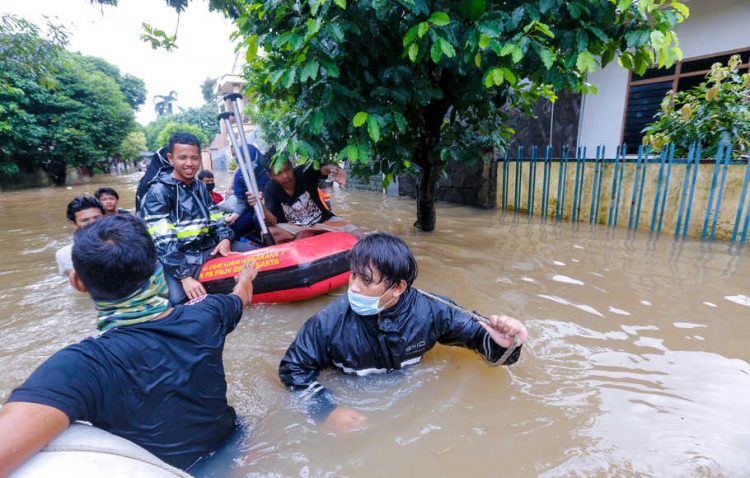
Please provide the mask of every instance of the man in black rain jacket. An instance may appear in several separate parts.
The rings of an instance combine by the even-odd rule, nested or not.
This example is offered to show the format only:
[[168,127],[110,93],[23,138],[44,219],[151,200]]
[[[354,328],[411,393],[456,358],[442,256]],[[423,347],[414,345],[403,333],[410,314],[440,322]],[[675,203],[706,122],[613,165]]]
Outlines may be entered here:
[[[307,321],[300,330],[280,363],[279,374],[283,384],[299,394],[312,418],[341,433],[362,427],[365,417],[357,411],[337,405],[331,393],[316,380],[319,372],[331,365],[349,374],[364,375],[394,371],[420,362],[423,355],[437,343],[467,347],[477,352],[492,365],[511,365],[519,359],[521,348],[527,337],[526,328],[516,319],[501,315],[490,316],[487,323],[479,322],[449,301],[429,296],[411,286],[417,275],[416,262],[410,250],[400,238],[384,233],[374,233],[360,240],[351,251],[351,274],[348,294],[330,304]],[[509,354],[505,354],[516,340],[516,348]]]
[[252,249],[251,245],[233,240],[233,232],[226,224],[223,216],[214,203],[204,183],[194,179],[200,168],[200,143],[195,136],[185,133],[174,133],[170,138],[168,158],[173,167],[171,171],[162,171],[151,182],[142,202],[139,215],[145,222],[156,247],[159,258],[165,270],[165,275],[169,289],[169,302],[174,305],[207,294],[197,278],[205,261],[218,254],[225,256],[233,252],[242,252]]

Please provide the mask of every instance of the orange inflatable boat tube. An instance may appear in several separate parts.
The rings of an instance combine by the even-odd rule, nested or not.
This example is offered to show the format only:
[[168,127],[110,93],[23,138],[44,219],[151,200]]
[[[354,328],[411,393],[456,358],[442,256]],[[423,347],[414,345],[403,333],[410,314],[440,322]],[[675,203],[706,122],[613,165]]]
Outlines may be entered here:
[[354,236],[343,232],[328,232],[321,234],[285,243],[209,260],[203,265],[199,278],[208,293],[230,293],[235,283],[234,278],[246,262],[253,261],[260,272],[254,282],[253,303],[274,303],[300,301],[318,296],[347,284],[350,271],[348,253],[357,241]]

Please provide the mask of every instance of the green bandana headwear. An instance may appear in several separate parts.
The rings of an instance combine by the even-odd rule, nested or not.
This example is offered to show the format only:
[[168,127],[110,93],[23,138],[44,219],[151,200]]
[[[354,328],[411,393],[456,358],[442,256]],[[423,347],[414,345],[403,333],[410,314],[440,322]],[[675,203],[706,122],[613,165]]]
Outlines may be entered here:
[[148,321],[161,314],[168,309],[169,305],[167,297],[168,293],[168,288],[162,267],[158,266],[156,270],[144,286],[126,298],[117,300],[93,300],[98,315],[97,328],[103,332],[116,327],[136,324]]

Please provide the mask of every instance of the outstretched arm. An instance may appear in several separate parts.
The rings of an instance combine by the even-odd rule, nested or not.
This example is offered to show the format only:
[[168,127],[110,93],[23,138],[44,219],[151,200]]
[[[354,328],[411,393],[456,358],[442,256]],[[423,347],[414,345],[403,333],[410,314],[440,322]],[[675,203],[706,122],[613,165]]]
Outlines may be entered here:
[[253,281],[257,276],[258,272],[254,262],[248,261],[242,268],[240,272],[236,277],[236,284],[233,289],[232,293],[240,298],[244,307],[249,306],[252,300],[253,290]]
[[[496,365],[510,365],[516,362],[520,357],[521,346],[526,340],[528,333],[522,323],[516,319],[503,315],[493,315],[489,317],[488,323],[480,322],[454,307],[434,301],[431,305],[438,319],[441,332],[438,341],[443,344],[454,345],[461,345],[476,351],[480,354],[490,363]],[[516,348],[501,364],[500,360],[508,349],[513,345],[513,336],[516,340]]]
[[40,404],[24,402],[12,402],[4,405],[0,410],[0,464],[0,476],[6,476],[67,428],[70,423],[68,416],[63,412],[53,407]]

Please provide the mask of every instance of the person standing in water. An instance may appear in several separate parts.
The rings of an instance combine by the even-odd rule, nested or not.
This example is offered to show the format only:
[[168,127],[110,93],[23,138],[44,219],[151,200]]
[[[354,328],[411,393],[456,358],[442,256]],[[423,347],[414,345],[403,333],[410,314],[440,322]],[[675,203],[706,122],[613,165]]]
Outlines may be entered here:
[[[67,206],[66,216],[73,226],[75,231],[96,220],[104,217],[105,213],[104,207],[97,198],[87,195],[81,195],[74,198]],[[68,279],[70,274],[73,270],[72,253],[73,244],[69,244],[59,249],[55,255],[58,271],[64,278]]]
[[205,296],[189,304],[169,307],[163,270],[158,261],[155,247],[143,223],[132,215],[111,215],[81,229],[76,233],[73,250],[74,271],[69,281],[75,288],[90,295],[97,312],[97,327],[103,334],[64,348],[43,362],[22,385],[14,390],[0,411],[0,476],[5,476],[61,433],[74,421],[83,420],[137,444],[171,465],[186,469],[218,448],[232,436],[237,427],[235,411],[227,403],[223,356],[225,338],[236,327],[251,299],[257,271],[248,264],[241,271],[231,294]]
[[503,315],[491,315],[485,323],[476,320],[449,301],[415,289],[412,285],[417,276],[417,263],[407,245],[398,237],[384,233],[375,233],[364,237],[355,245],[350,254],[351,273],[347,295],[333,302],[312,317],[303,325],[281,361],[279,371],[281,382],[292,391],[297,392],[304,403],[310,416],[335,432],[348,432],[362,427],[367,419],[364,415],[350,408],[338,406],[332,394],[317,381],[318,374],[324,369],[332,366],[346,373],[361,376],[373,373],[386,373],[419,363],[423,355],[437,343],[462,346],[477,351],[490,365],[511,365],[520,359],[521,348],[528,334],[523,324],[516,319]]
[[110,187],[103,187],[98,189],[94,194],[97,199],[101,202],[106,214],[130,214],[127,210],[118,208],[119,195],[116,190]]

